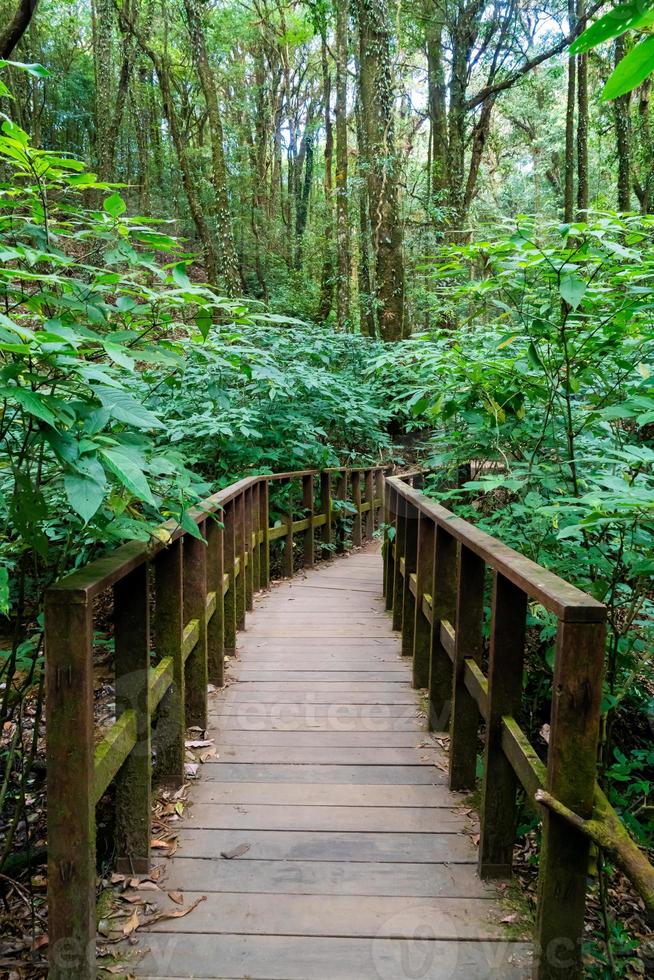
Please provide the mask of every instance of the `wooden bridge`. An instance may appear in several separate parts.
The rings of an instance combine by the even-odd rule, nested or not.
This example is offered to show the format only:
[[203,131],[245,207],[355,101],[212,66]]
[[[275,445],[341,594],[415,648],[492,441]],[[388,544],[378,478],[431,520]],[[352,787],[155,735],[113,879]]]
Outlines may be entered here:
[[[114,800],[116,867],[139,876],[151,869],[151,796],[154,783],[183,784],[187,727],[208,728],[218,750],[191,791],[189,816],[180,823],[178,852],[168,865],[159,904],[167,905],[166,891],[183,891],[186,903],[206,896],[189,916],[161,920],[141,939],[146,955],[128,968],[140,976],[344,980],[422,978],[579,978],[589,846],[587,837],[556,814],[544,809],[537,921],[533,946],[513,941],[501,920],[507,916],[489,879],[510,877],[519,788],[531,802],[540,787],[583,818],[592,815],[606,610],[589,597],[424,497],[406,478],[388,478],[381,467],[249,477],[211,497],[195,512],[196,536],[167,524],[149,546],[134,542],[68,576],[48,593],[46,606],[48,749],[50,977],[88,980],[96,976],[96,880],[95,807],[110,788]],[[537,602],[558,619],[548,764],[542,763],[519,726],[528,602]],[[93,630],[95,602],[108,590],[114,591],[116,721],[96,746],[93,718]],[[479,733],[485,742],[480,829],[464,793],[475,788]],[[384,559],[372,534],[383,522]],[[485,607],[489,607],[490,641],[484,641]],[[429,732],[449,731],[449,756],[442,739]],[[350,544],[364,548],[332,560]],[[207,698],[208,681],[224,689]],[[271,572],[283,579],[270,590]]]

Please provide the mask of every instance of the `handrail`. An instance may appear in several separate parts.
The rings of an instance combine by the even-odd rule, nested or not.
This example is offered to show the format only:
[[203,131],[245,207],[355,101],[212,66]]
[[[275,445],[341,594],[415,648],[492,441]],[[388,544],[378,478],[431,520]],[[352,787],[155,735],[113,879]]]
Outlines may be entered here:
[[[619,820],[595,783],[605,646],[606,608],[599,602],[431,500],[407,483],[418,479],[418,473],[385,479],[384,587],[387,607],[393,613],[393,627],[402,631],[402,652],[412,657],[414,687],[428,689],[430,729],[450,728],[449,786],[456,790],[474,790],[479,726],[486,725],[478,869],[482,878],[510,877],[516,833],[517,789],[522,786],[531,805],[554,802],[542,811],[534,980],[575,980],[582,976],[581,956],[590,840],[581,825],[592,817],[598,798],[615,823]],[[547,765],[542,762],[517,721],[521,708],[527,605],[533,599],[558,618]],[[486,672],[483,637],[487,572],[492,574],[490,645]],[[571,823],[564,813],[582,819]]]
[[[268,587],[271,577],[270,542],[281,538],[281,574],[291,577],[297,563],[310,568],[317,558],[345,548],[345,520],[352,519],[351,538],[355,547],[373,535],[383,508],[383,466],[300,471],[247,477],[212,495],[191,512],[202,540],[170,521],[162,525],[149,543],[131,542],[71,573],[47,591],[45,607],[48,810],[48,931],[51,980],[95,980],[96,878],[95,805],[110,785],[114,785],[117,867],[127,873],[144,874],[150,869],[151,792],[154,780],[176,786],[183,784],[186,727],[207,725],[207,684],[223,685],[225,655],[233,652],[255,592]],[[114,599],[116,720],[95,747],[93,707],[93,642],[94,600],[111,587]],[[269,513],[269,485],[283,482],[290,486],[285,522],[271,528]],[[154,649],[158,662],[150,666]],[[348,501],[347,511],[338,508]]]

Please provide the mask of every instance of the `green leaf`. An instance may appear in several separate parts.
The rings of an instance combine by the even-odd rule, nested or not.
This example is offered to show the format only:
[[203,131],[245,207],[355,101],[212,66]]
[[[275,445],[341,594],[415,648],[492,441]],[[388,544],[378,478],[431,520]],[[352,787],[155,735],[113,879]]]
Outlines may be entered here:
[[26,63],[4,60],[0,60],[0,69],[9,66],[15,67],[25,71],[37,78],[47,78],[51,77],[51,72],[41,64],[37,63]]
[[620,4],[605,14],[592,24],[570,45],[570,54],[579,54],[588,51],[602,42],[619,36],[629,29],[638,29],[648,26],[654,22],[654,10],[648,0],[636,0],[636,2]]
[[81,516],[86,524],[93,517],[103,502],[106,491],[106,477],[102,466],[96,458],[80,459],[75,471],[64,474],[63,481],[66,494],[72,509]]
[[9,611],[9,578],[8,569],[4,566],[0,566],[0,614],[4,615],[8,615]]
[[609,77],[601,94],[601,101],[606,101],[617,97],[631,91],[649,76],[654,69],[654,36],[648,36],[627,54],[619,63]]
[[117,448],[101,450],[101,455],[108,468],[127,490],[135,496],[154,506],[155,504],[150,487],[142,470],[134,461],[128,451]]
[[12,399],[20,405],[24,411],[54,427],[56,426],[56,418],[44,402],[43,397],[37,393],[23,387],[4,386],[0,388],[0,398],[5,398]]
[[131,371],[134,369],[135,361],[129,354],[126,349],[122,345],[106,341],[103,346],[110,359],[115,363]]
[[112,217],[118,219],[126,210],[126,204],[123,198],[118,193],[114,193],[109,197],[104,200],[103,206],[105,211]]
[[164,424],[152,413],[147,409],[136,399],[122,389],[116,389],[99,385],[94,388],[95,394],[109,411],[114,419],[124,422],[133,427],[143,429],[164,428]]
[[587,285],[575,272],[562,275],[559,290],[561,296],[568,305],[575,311],[580,304],[587,289]]
[[171,272],[173,279],[180,288],[185,288],[191,285],[191,283],[187,273],[186,263],[180,262],[172,266]]

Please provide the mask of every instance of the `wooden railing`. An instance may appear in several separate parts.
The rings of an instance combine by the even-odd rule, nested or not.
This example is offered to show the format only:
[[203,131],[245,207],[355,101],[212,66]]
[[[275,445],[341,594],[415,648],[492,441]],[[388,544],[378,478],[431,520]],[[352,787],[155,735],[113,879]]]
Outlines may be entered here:
[[[385,596],[396,629],[402,629],[402,652],[413,657],[414,686],[428,689],[430,728],[450,731],[449,787],[458,791],[475,788],[478,738],[481,724],[486,725],[478,866],[481,878],[509,878],[516,838],[517,790],[522,786],[530,803],[541,788],[583,818],[591,818],[596,790],[596,768],[605,643],[605,606],[424,496],[400,477],[386,480]],[[582,977],[581,952],[589,859],[589,837],[558,816],[544,810],[540,853],[534,978],[541,980]],[[532,600],[558,618],[547,765],[543,764],[518,722],[522,701],[527,609]],[[492,575],[490,637],[487,669],[483,670],[485,593]]]
[[[232,653],[256,591],[267,587],[271,577],[271,541],[282,540],[280,556],[272,555],[282,575],[291,576],[297,565],[312,566],[317,556],[345,548],[346,531],[355,546],[373,534],[383,501],[383,467],[298,472],[246,478],[210,497],[192,513],[200,537],[184,532],[174,521],[164,525],[150,543],[132,542],[70,574],[46,593],[49,950],[51,979],[86,980],[96,977],[96,804],[114,784],[116,866],[125,873],[142,874],[150,869],[151,794],[154,781],[179,787],[184,782],[186,728],[192,726],[207,727],[207,682],[223,685],[225,653]],[[116,720],[95,746],[93,637],[96,600],[110,589],[113,593]],[[270,526],[271,496],[280,497],[274,509],[284,511],[284,519]]]

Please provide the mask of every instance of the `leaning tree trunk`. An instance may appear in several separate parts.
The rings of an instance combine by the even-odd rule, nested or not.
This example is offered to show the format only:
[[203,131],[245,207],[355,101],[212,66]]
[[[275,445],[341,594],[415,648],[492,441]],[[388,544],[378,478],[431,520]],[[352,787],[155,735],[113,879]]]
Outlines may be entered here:
[[[569,56],[568,61],[567,94],[565,125],[564,194],[564,221],[571,223],[574,218],[575,131],[576,74],[577,61],[575,56]],[[575,0],[568,0],[568,15],[570,32],[576,27],[576,13]]]
[[323,233],[323,243],[324,247],[320,297],[317,315],[318,322],[326,321],[332,309],[334,278],[333,231],[333,201],[334,193],[333,170],[333,154],[334,144],[331,105],[332,80],[329,66],[326,31],[323,27],[321,34],[321,65],[322,69],[325,137],[324,160],[324,191],[326,218]]
[[368,199],[375,263],[375,305],[381,338],[399,341],[405,334],[405,303],[402,229],[399,210],[399,163],[395,147],[393,117],[394,99],[391,56],[391,34],[386,0],[357,0],[360,58],[359,89],[362,117],[368,156]]
[[232,219],[227,186],[227,171],[223,147],[224,141],[223,125],[217,95],[214,73],[209,60],[201,14],[197,0],[184,0],[194,59],[206,105],[211,137],[211,150],[213,185],[215,200],[215,215],[217,227],[218,251],[220,262],[220,273],[229,296],[242,293],[243,287],[233,233]]

